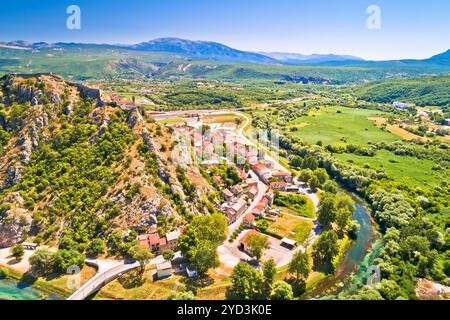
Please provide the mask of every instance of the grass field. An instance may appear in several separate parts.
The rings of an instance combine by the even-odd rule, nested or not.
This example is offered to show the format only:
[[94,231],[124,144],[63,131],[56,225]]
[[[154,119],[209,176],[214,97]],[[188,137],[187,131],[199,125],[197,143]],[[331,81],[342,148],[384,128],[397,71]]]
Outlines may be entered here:
[[[316,217],[313,203],[311,199],[304,195],[291,194],[285,193],[279,193],[277,196],[279,197],[279,201],[283,201],[282,206],[275,205],[274,207],[283,210],[281,211],[289,214],[304,217],[313,219]],[[289,200],[291,199],[303,199],[306,201],[305,204],[299,204]],[[275,204],[280,204],[279,202]]]
[[346,143],[360,145],[367,145],[368,142],[390,142],[402,139],[392,134],[384,131],[376,126],[375,122],[368,119],[370,117],[380,116],[383,114],[378,111],[362,109],[339,107],[324,107],[318,111],[312,112],[306,117],[299,118],[291,123],[291,127],[295,127],[299,130],[292,134],[310,143],[316,143],[321,140],[324,145],[330,144],[333,145],[345,145]]
[[430,160],[425,160],[404,156],[398,156],[386,150],[381,150],[373,157],[358,156],[353,154],[335,154],[335,157],[344,161],[351,161],[360,166],[368,165],[372,168],[383,168],[389,176],[395,179],[404,178],[410,179],[416,183],[423,183],[431,185],[435,185],[448,178],[448,172],[446,179],[445,174],[447,173],[431,170],[437,164]]
[[282,238],[286,237],[291,239],[297,241],[298,244],[303,244],[306,240],[314,227],[314,223],[310,221],[302,219],[296,216],[289,214],[284,211],[282,216],[278,218],[276,222],[271,223],[268,229],[269,232],[277,235]]
[[152,275],[154,271],[154,266],[149,266],[141,281],[131,271],[119,279],[115,280],[106,285],[94,298],[97,300],[167,300],[170,294],[174,292],[192,291],[196,294],[196,298],[202,300],[224,300],[227,289],[231,284],[231,280],[226,276],[215,270],[210,270],[206,279],[198,282],[193,281],[182,275],[173,275],[169,278],[158,280],[154,280]]

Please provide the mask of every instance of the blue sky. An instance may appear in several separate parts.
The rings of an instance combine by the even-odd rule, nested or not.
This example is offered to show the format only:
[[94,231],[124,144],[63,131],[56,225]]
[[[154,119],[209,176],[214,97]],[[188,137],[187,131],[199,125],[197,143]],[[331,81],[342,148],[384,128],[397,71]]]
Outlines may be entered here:
[[[87,0],[0,0],[0,40],[22,40],[55,42],[62,41],[108,43],[136,43],[160,37],[179,37],[188,39],[217,41],[241,50],[262,51],[295,52],[307,54],[322,53],[350,54],[369,59],[425,58],[450,49],[450,0],[257,0],[129,0],[125,1]],[[76,3],[81,9],[81,30],[67,30],[66,25],[66,7]],[[381,30],[370,30],[366,27],[367,7],[374,4],[381,8]]]

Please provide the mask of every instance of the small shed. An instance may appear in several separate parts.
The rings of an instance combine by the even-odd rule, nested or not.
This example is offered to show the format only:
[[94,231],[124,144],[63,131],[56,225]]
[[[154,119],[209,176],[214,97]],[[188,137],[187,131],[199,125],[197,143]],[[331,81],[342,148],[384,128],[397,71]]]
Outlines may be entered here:
[[35,243],[23,242],[22,245],[25,249],[34,250],[36,250],[38,248],[38,244]]
[[283,238],[281,241],[281,243],[282,245],[291,249],[295,248],[297,246],[297,242],[291,239],[287,238]]
[[157,277],[160,278],[170,277],[173,273],[172,265],[170,261],[164,261],[166,262],[157,265]]

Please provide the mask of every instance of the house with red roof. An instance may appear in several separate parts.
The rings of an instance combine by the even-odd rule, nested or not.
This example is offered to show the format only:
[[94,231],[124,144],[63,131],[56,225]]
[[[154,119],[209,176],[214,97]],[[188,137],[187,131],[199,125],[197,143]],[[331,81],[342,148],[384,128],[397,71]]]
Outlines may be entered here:
[[284,191],[286,191],[288,186],[289,185],[285,182],[275,181],[270,183],[270,187],[275,190]]
[[252,228],[252,229],[256,227],[255,216],[253,213],[249,213],[245,215],[243,219],[243,224],[245,227]]
[[276,173],[272,173],[272,177],[278,179],[287,183],[291,183],[292,181],[292,177],[290,173],[286,172],[274,172]]
[[221,191],[221,194],[227,202],[231,202],[233,200],[234,196],[232,192],[228,189],[225,189]]
[[253,186],[251,187],[247,190],[246,195],[252,200],[254,200],[258,192],[258,189],[255,187]]
[[257,231],[253,229],[249,231],[239,240],[239,248],[247,253],[251,255],[248,244],[248,240],[251,235],[263,235]]

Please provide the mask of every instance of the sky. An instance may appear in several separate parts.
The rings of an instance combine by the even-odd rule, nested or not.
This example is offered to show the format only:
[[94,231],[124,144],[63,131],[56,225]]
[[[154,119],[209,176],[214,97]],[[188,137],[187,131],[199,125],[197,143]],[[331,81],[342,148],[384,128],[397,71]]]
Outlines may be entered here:
[[[241,50],[275,52],[290,52],[306,54],[318,53],[325,54],[331,53],[353,55],[372,60],[415,58],[426,58],[450,49],[450,0],[444,0],[166,0],[128,0],[124,1],[88,0],[0,0],[0,41],[26,40],[36,42],[69,42],[125,44],[139,43],[161,37],[176,37],[194,40],[216,41]],[[65,24],[69,16],[66,12],[68,5],[79,5],[81,12],[81,30],[69,30]],[[380,29],[369,29],[366,23],[369,17],[367,9],[371,4],[380,7]]]

